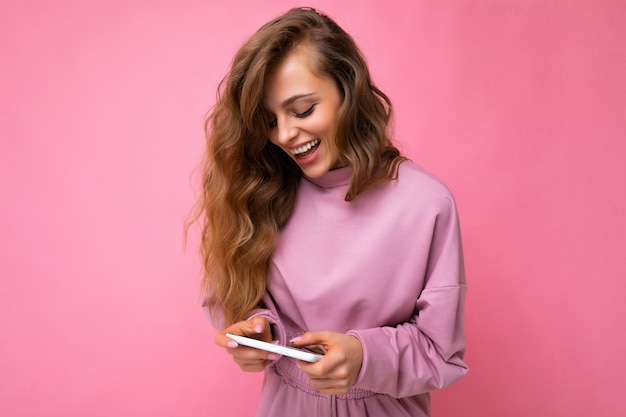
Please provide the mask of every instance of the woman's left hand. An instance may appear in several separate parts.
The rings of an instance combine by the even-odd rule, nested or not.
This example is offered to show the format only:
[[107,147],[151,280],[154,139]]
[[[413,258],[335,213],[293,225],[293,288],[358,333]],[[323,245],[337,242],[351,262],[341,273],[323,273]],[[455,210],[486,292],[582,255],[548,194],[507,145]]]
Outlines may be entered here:
[[323,347],[326,352],[323,358],[313,363],[298,361],[298,366],[310,378],[312,386],[316,388],[321,392],[328,395],[338,395],[347,393],[356,381],[360,371],[363,359],[363,350],[360,342],[356,337],[328,331],[322,332],[309,332],[291,340],[293,347],[316,345]]

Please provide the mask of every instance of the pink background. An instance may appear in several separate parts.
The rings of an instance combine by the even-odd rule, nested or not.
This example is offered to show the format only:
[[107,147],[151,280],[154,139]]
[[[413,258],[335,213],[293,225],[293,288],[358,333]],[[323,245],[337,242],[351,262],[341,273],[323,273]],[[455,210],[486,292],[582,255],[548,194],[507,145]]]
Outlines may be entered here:
[[[260,374],[242,374],[212,342],[214,332],[197,306],[199,264],[193,235],[190,250],[182,250],[182,223],[193,200],[189,177],[201,151],[203,117],[238,45],[262,23],[296,4],[292,1],[95,1],[3,0],[0,9],[0,416],[252,416],[261,382]],[[434,417],[626,416],[623,375],[626,370],[626,220],[626,57],[626,4],[622,1],[561,0],[355,1],[309,1],[327,12],[355,36],[368,58],[377,83],[388,93],[396,105],[396,137],[407,154],[447,182],[457,197],[463,226],[469,286],[467,321],[469,375],[455,386],[434,395]]]

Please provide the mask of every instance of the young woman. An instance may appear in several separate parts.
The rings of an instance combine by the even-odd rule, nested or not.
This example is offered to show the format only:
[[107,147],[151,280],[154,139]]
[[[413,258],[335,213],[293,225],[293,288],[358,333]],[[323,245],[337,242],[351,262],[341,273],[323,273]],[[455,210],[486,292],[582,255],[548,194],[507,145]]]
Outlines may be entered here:
[[[465,344],[463,322],[465,283],[459,226],[454,201],[448,189],[429,173],[400,155],[388,136],[391,102],[372,82],[365,62],[353,39],[328,17],[310,8],[294,9],[262,26],[238,51],[229,73],[220,86],[219,98],[207,121],[207,145],[203,168],[203,188],[197,215],[203,225],[202,244],[206,306],[221,331],[215,339],[244,371],[265,371],[265,380],[257,416],[429,416],[429,391],[449,385],[468,372],[463,359]],[[326,354],[320,361],[309,363],[237,344],[226,333],[292,346],[319,345]]]

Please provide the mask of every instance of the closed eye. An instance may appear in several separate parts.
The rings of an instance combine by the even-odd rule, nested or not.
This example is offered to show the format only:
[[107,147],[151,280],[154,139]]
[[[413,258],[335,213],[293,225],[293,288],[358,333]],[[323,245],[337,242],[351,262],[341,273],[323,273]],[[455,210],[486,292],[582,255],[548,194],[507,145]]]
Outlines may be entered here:
[[301,113],[295,113],[294,116],[298,118],[304,118],[308,116],[313,113],[314,110],[316,105],[314,104],[309,108]]

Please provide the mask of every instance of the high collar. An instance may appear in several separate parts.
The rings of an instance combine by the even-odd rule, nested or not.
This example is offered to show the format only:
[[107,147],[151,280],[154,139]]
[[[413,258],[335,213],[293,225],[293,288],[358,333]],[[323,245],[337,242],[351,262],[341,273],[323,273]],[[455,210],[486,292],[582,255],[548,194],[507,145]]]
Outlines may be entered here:
[[326,188],[331,188],[340,186],[349,185],[351,181],[352,171],[353,173],[352,167],[348,165],[348,166],[332,170],[329,171],[317,178],[313,178],[303,175],[305,179],[321,187]]

